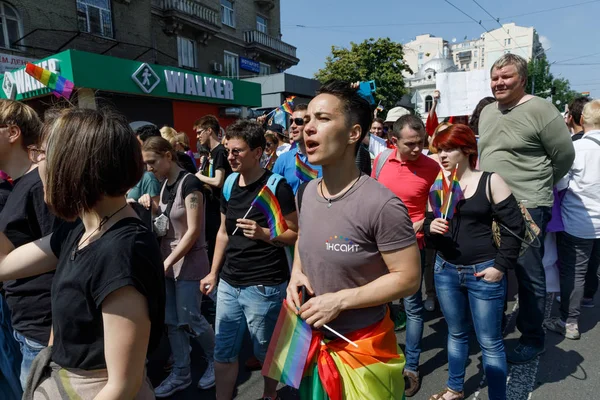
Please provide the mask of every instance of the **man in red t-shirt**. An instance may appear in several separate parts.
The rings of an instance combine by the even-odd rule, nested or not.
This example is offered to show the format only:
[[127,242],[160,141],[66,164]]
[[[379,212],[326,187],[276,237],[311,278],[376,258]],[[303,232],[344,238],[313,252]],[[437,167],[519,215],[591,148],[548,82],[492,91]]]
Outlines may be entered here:
[[[427,206],[429,191],[435,180],[440,170],[439,164],[421,153],[426,135],[425,128],[421,120],[413,115],[404,115],[395,122],[390,136],[390,140],[396,149],[383,152],[375,160],[372,176],[389,189],[406,205],[415,230],[421,254],[421,264],[424,265],[424,240],[423,225]],[[423,331],[423,302],[420,288],[417,293],[404,299],[404,304],[407,316],[406,329],[406,364],[405,368],[406,392],[407,397],[414,395],[420,389],[420,378],[418,373],[419,359],[421,351],[421,342]]]

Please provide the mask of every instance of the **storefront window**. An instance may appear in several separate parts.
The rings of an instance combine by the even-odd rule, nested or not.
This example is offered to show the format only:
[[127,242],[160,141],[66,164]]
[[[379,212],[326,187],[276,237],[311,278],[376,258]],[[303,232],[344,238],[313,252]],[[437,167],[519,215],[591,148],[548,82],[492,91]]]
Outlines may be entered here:
[[235,27],[235,17],[234,13],[233,2],[228,0],[221,0],[221,7],[222,23],[229,26],[234,27]]
[[113,30],[111,8],[110,0],[77,0],[77,8],[78,26],[80,31],[107,37],[113,37]]
[[21,38],[20,30],[20,24],[21,22],[15,8],[4,2],[0,2],[0,47],[9,48],[15,48],[18,46],[11,44]]
[[239,59],[238,55],[230,52],[224,51],[224,71],[226,77],[230,78],[239,79]]

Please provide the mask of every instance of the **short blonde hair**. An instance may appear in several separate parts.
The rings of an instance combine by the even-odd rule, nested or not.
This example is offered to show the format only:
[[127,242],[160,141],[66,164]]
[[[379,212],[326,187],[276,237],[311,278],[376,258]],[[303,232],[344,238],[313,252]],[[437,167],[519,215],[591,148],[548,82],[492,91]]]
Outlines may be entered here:
[[495,61],[491,68],[490,75],[494,69],[500,69],[508,65],[514,65],[520,77],[527,82],[528,74],[528,64],[526,60],[522,57],[518,55],[510,53],[502,55],[499,59]]
[[160,130],[161,136],[165,139],[171,143],[172,140],[176,137],[178,133],[174,128],[167,126],[163,126]]
[[21,144],[24,150],[30,145],[39,144],[42,128],[42,123],[36,111],[32,108],[24,103],[12,100],[0,100],[0,125],[15,125],[20,129],[21,135]]
[[186,151],[190,149],[190,143],[189,138],[185,132],[179,132],[175,137],[173,142],[170,143],[173,145],[178,144],[182,146]]
[[596,99],[586,104],[583,109],[582,115],[583,121],[583,125],[586,127],[600,128],[600,100]]
[[431,137],[431,140],[428,147],[430,153],[433,154],[437,154],[437,148],[433,147],[433,141],[438,134],[439,133],[453,125],[449,122],[443,122],[437,126],[434,132]]

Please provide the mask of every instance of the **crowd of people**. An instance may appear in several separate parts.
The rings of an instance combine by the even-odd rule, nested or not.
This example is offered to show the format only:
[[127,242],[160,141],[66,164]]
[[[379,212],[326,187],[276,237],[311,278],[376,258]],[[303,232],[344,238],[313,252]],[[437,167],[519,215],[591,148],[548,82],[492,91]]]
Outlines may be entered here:
[[[254,364],[260,367],[264,362],[283,303],[314,329],[300,391],[302,398],[401,399],[414,396],[421,387],[420,361],[425,313],[439,306],[448,327],[448,381],[430,400],[462,400],[470,334],[474,331],[482,352],[490,399],[506,399],[507,364],[528,363],[545,352],[545,329],[571,339],[580,339],[578,325],[582,307],[591,307],[600,282],[600,100],[575,98],[564,117],[549,101],[526,94],[527,64],[521,57],[507,53],[491,66],[492,98],[483,98],[471,116],[455,116],[439,124],[436,114],[437,92],[426,123],[405,108],[395,107],[382,119],[352,83],[336,81],[324,83],[309,104],[295,104],[288,130],[263,118],[238,121],[222,129],[216,116],[203,115],[193,125],[198,152],[192,152],[188,135],[171,127],[143,126],[133,131],[125,117],[111,109],[50,108],[41,118],[26,103],[0,100],[0,387],[2,399],[148,399],[169,397],[191,386],[191,341],[197,341],[207,362],[197,387],[201,390],[215,387],[218,400],[235,397],[241,347],[249,332]],[[514,270],[518,286],[520,340],[515,348],[505,349],[503,337],[509,270]],[[154,388],[146,376],[147,356],[156,350],[164,335],[170,344],[169,375]],[[254,202],[266,189],[273,197],[281,228],[274,237],[268,217]],[[559,292],[560,315],[544,321],[546,292]],[[278,381],[265,375],[262,399],[278,400]],[[442,212],[431,196],[440,190],[454,193],[455,201]],[[217,306],[214,325],[207,319],[202,306],[207,296]],[[394,331],[406,329],[405,352],[399,349]],[[373,138],[385,144],[373,152]]]

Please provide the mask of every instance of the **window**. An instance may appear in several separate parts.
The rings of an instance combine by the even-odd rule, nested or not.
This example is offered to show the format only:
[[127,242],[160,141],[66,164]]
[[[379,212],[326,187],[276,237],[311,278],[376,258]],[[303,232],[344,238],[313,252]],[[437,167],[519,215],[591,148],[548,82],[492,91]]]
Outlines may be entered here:
[[221,7],[222,23],[229,26],[234,27],[235,27],[235,17],[233,5],[233,2],[228,0],[221,0]]
[[225,51],[224,54],[224,65],[225,75],[230,78],[235,78],[235,79],[239,78],[239,59],[237,54],[232,53]]
[[256,29],[260,32],[265,33],[263,34],[268,34],[268,30],[267,19],[259,15],[257,15],[256,18]]
[[511,45],[511,39],[509,38],[507,39],[505,39],[504,42],[505,46],[507,45]]
[[17,46],[11,44],[21,38],[20,29],[20,20],[15,8],[4,2],[0,2],[0,47],[11,48],[17,48]]
[[431,110],[433,102],[433,100],[432,96],[428,95],[425,99],[425,112],[429,112]]
[[474,50],[474,57],[477,58],[478,56],[478,50]]
[[80,31],[107,37],[113,37],[113,30],[110,0],[77,0],[77,8],[78,26]]
[[424,53],[420,52],[419,54],[418,52],[418,58],[419,60],[423,60]]
[[178,56],[179,66],[186,67],[196,68],[196,44],[193,40],[178,36],[177,39],[178,52]]
[[268,64],[260,63],[260,70],[259,75],[263,76],[264,75],[270,75],[271,73],[271,66]]
[[478,67],[478,63],[476,62],[474,62],[474,69],[477,69]]

